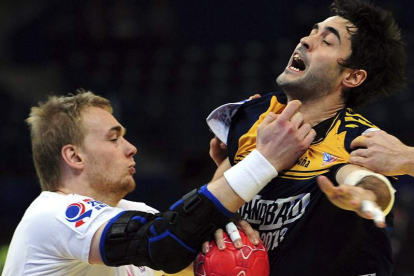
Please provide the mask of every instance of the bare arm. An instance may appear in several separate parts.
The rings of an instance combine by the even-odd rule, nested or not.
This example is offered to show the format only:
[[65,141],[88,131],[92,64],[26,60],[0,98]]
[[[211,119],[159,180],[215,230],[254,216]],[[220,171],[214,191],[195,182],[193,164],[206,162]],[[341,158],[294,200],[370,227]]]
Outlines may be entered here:
[[230,163],[229,158],[226,158],[220,165],[217,169],[214,175],[212,180],[210,181],[212,182],[218,179],[223,176],[224,172],[231,168],[231,164]]
[[[356,187],[365,190],[360,192],[362,197],[366,193],[373,193],[372,199],[377,202],[378,206],[383,210],[386,209],[391,200],[391,195],[389,190],[385,183],[381,180],[372,176],[368,176],[360,180]],[[346,181],[347,176],[351,173],[358,170],[362,170],[369,171],[369,170],[359,166],[355,165],[346,165],[340,169],[337,173],[336,178],[337,182],[341,185],[350,185]]]
[[414,176],[414,148],[405,145],[397,138],[383,131],[376,131],[372,132],[369,132],[354,139],[351,144],[351,148],[356,149],[351,153],[350,162],[351,163],[362,166],[384,175],[399,175],[408,174]]
[[[331,181],[326,177],[322,176],[318,177],[317,181],[321,189],[327,196],[330,201],[339,208],[356,212],[360,216],[367,219],[373,219],[373,215],[371,211],[366,211],[363,207],[363,202],[368,201],[372,202],[375,208],[378,207],[382,210],[390,209],[392,202],[393,204],[394,195],[383,181],[374,176],[368,176],[363,178],[355,185],[349,185],[353,183],[347,183],[347,177],[352,173],[359,170],[370,171],[359,166],[349,164],[344,166],[337,172],[336,177],[339,186],[335,187]],[[381,227],[385,227],[385,223],[380,221],[376,221],[377,226]]]

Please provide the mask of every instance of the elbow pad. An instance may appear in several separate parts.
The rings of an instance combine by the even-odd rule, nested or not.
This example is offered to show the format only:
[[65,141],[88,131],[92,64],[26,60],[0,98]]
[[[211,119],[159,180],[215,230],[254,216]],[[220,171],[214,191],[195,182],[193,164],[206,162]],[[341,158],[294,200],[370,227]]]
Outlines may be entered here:
[[105,265],[116,266],[130,264],[137,266],[146,266],[172,274],[180,271],[187,267],[194,260],[201,248],[202,243],[210,238],[217,229],[225,226],[234,214],[229,211],[203,186],[201,189],[192,191],[184,196],[181,200],[177,202],[166,212],[155,215],[133,211],[126,211],[111,220],[106,227],[101,238],[101,254]]

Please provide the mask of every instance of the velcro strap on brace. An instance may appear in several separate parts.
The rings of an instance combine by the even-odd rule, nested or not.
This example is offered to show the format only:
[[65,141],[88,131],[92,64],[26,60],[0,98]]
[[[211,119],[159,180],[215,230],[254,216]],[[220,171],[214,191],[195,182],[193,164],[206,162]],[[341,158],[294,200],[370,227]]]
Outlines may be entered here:
[[110,220],[105,228],[101,238],[101,255],[104,262],[107,266],[118,266],[138,263],[137,260],[144,265],[157,269],[157,268],[150,258],[148,252],[148,247],[147,232],[152,223],[158,217],[149,213],[135,211],[126,211],[121,213],[117,216]]
[[[169,210],[162,217],[167,220],[170,225],[175,226],[193,235],[197,235],[198,238],[207,238],[207,236],[217,229],[217,226],[211,223],[207,223],[202,225],[197,224],[188,219],[184,216],[178,214],[178,212]],[[183,202],[182,211],[186,214],[188,214],[195,210],[203,204],[201,197],[198,193],[197,189],[194,189],[183,197],[182,202]]]

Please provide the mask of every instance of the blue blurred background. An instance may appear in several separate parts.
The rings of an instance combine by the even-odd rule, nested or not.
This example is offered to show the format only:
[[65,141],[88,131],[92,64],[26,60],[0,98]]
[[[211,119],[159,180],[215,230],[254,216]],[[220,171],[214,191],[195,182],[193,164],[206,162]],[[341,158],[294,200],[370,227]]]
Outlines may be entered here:
[[[1,216],[0,239],[3,255],[15,229],[25,210],[40,191],[31,157],[29,132],[24,122],[31,106],[53,94],[58,95],[72,93],[81,87],[111,99],[115,109],[115,115],[128,130],[127,138],[138,148],[136,181],[139,187],[127,198],[144,202],[158,209],[164,209],[186,192],[209,181],[215,171],[215,163],[208,157],[209,141],[212,137],[205,122],[206,115],[219,105],[244,99],[256,93],[264,94],[278,90],[275,80],[285,67],[294,48],[301,38],[309,33],[313,24],[329,17],[329,0],[310,1],[266,0],[257,1],[121,0],[114,1],[6,0],[0,2],[0,154],[0,212]],[[413,0],[376,0],[377,4],[393,12],[403,32],[408,51],[407,72],[408,87],[389,98],[378,100],[361,110],[372,122],[410,145],[414,143],[414,115],[413,76],[414,24],[411,18],[414,6]],[[397,201],[395,207],[396,224],[393,241],[397,266],[394,276],[414,275],[414,180],[410,177],[402,177],[397,185]]]

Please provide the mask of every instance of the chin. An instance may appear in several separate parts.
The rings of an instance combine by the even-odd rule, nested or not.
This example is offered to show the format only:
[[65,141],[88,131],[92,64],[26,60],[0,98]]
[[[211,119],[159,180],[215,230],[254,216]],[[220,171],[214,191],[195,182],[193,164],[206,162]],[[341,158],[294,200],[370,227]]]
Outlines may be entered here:
[[136,187],[136,184],[134,180],[132,179],[133,180],[129,180],[123,185],[122,185],[125,191],[125,192],[130,193],[134,191]]
[[118,184],[114,186],[116,193],[123,198],[124,197],[128,194],[134,191],[136,186],[135,181],[132,179],[127,179],[121,182],[118,182]]
[[281,74],[277,77],[276,82],[280,88],[281,86],[282,90],[284,86],[289,85],[289,82],[291,82],[291,80],[289,80],[289,73],[282,72],[284,73]]

